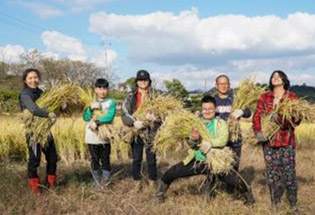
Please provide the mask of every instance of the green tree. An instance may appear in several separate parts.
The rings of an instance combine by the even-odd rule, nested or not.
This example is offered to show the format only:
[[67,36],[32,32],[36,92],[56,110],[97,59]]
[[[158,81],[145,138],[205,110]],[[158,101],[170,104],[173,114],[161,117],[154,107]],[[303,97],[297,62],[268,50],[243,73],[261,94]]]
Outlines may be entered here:
[[133,89],[137,87],[135,80],[137,78],[134,77],[130,77],[132,78],[128,78],[125,82],[124,85],[125,83],[126,88]]
[[189,93],[188,92],[182,84],[178,79],[172,79],[174,80],[170,81],[165,80],[164,82],[164,86],[166,87],[168,94],[169,94],[175,97],[176,98],[180,98],[178,99],[185,100],[187,98]]

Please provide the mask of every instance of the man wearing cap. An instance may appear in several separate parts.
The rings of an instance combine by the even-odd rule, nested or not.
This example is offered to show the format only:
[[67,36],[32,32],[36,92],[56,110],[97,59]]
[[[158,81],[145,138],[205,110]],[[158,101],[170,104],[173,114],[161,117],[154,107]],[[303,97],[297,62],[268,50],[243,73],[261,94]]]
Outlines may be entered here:
[[[130,127],[134,126],[138,130],[145,129],[145,127],[142,121],[136,119],[133,114],[140,106],[147,97],[152,96],[153,92],[151,88],[151,82],[150,74],[145,70],[138,70],[136,77],[136,82],[137,88],[129,93],[123,102],[121,110],[121,116],[122,122],[126,125]],[[157,169],[156,154],[151,151],[152,143],[144,143],[140,136],[137,136],[131,144],[132,148],[133,170],[133,178],[136,183],[136,189],[138,192],[142,190],[141,175],[141,167],[143,155],[143,149],[145,148],[148,167],[149,179],[149,184],[154,185],[157,179]]]

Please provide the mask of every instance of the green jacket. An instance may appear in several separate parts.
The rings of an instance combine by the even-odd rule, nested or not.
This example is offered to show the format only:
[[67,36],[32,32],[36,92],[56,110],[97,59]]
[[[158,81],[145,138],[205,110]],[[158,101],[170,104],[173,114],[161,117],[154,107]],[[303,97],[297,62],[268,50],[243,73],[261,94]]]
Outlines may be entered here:
[[[101,111],[105,114],[103,114],[96,120],[95,121],[99,126],[103,124],[111,124],[115,117],[116,113],[116,101],[112,99],[105,99],[104,101],[100,101]],[[93,110],[89,107],[84,110],[83,117],[84,121],[88,122],[92,119],[93,115]]]
[[[209,122],[207,122],[202,119],[207,129],[211,139],[211,143],[213,148],[221,148],[226,146],[228,141],[229,134],[228,130],[228,126],[226,122],[222,119],[218,117],[215,118],[214,118]],[[189,164],[195,157],[196,156],[196,152],[199,150],[190,149],[189,148],[187,157],[183,161],[185,165]]]

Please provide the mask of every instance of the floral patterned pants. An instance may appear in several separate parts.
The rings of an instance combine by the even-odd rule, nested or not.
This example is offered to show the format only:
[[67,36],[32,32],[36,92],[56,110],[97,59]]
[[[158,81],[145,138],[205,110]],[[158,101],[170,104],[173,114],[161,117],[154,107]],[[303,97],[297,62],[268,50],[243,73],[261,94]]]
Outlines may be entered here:
[[267,183],[270,189],[271,203],[275,205],[281,202],[281,198],[285,190],[287,195],[288,200],[291,206],[295,206],[297,203],[297,183],[295,169],[295,150],[292,146],[272,148],[273,147],[264,146],[263,149],[266,166],[267,172],[266,171],[267,177]]

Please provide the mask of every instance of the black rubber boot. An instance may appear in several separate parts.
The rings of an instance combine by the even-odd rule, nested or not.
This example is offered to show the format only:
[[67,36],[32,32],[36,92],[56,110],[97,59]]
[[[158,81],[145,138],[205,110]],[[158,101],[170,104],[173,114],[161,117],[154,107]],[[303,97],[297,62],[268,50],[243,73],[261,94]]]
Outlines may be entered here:
[[244,204],[248,206],[251,206],[255,204],[255,200],[251,190],[250,188],[247,192],[243,193],[243,198],[244,196],[245,200]]
[[215,197],[216,193],[215,192],[215,177],[211,175],[208,175],[202,186],[200,190],[201,192],[202,193],[206,195],[206,197],[210,199]]
[[169,185],[165,183],[161,180],[162,181],[159,181],[158,187],[156,193],[155,198],[157,202],[157,203],[161,203],[165,201],[165,194],[169,186]]

